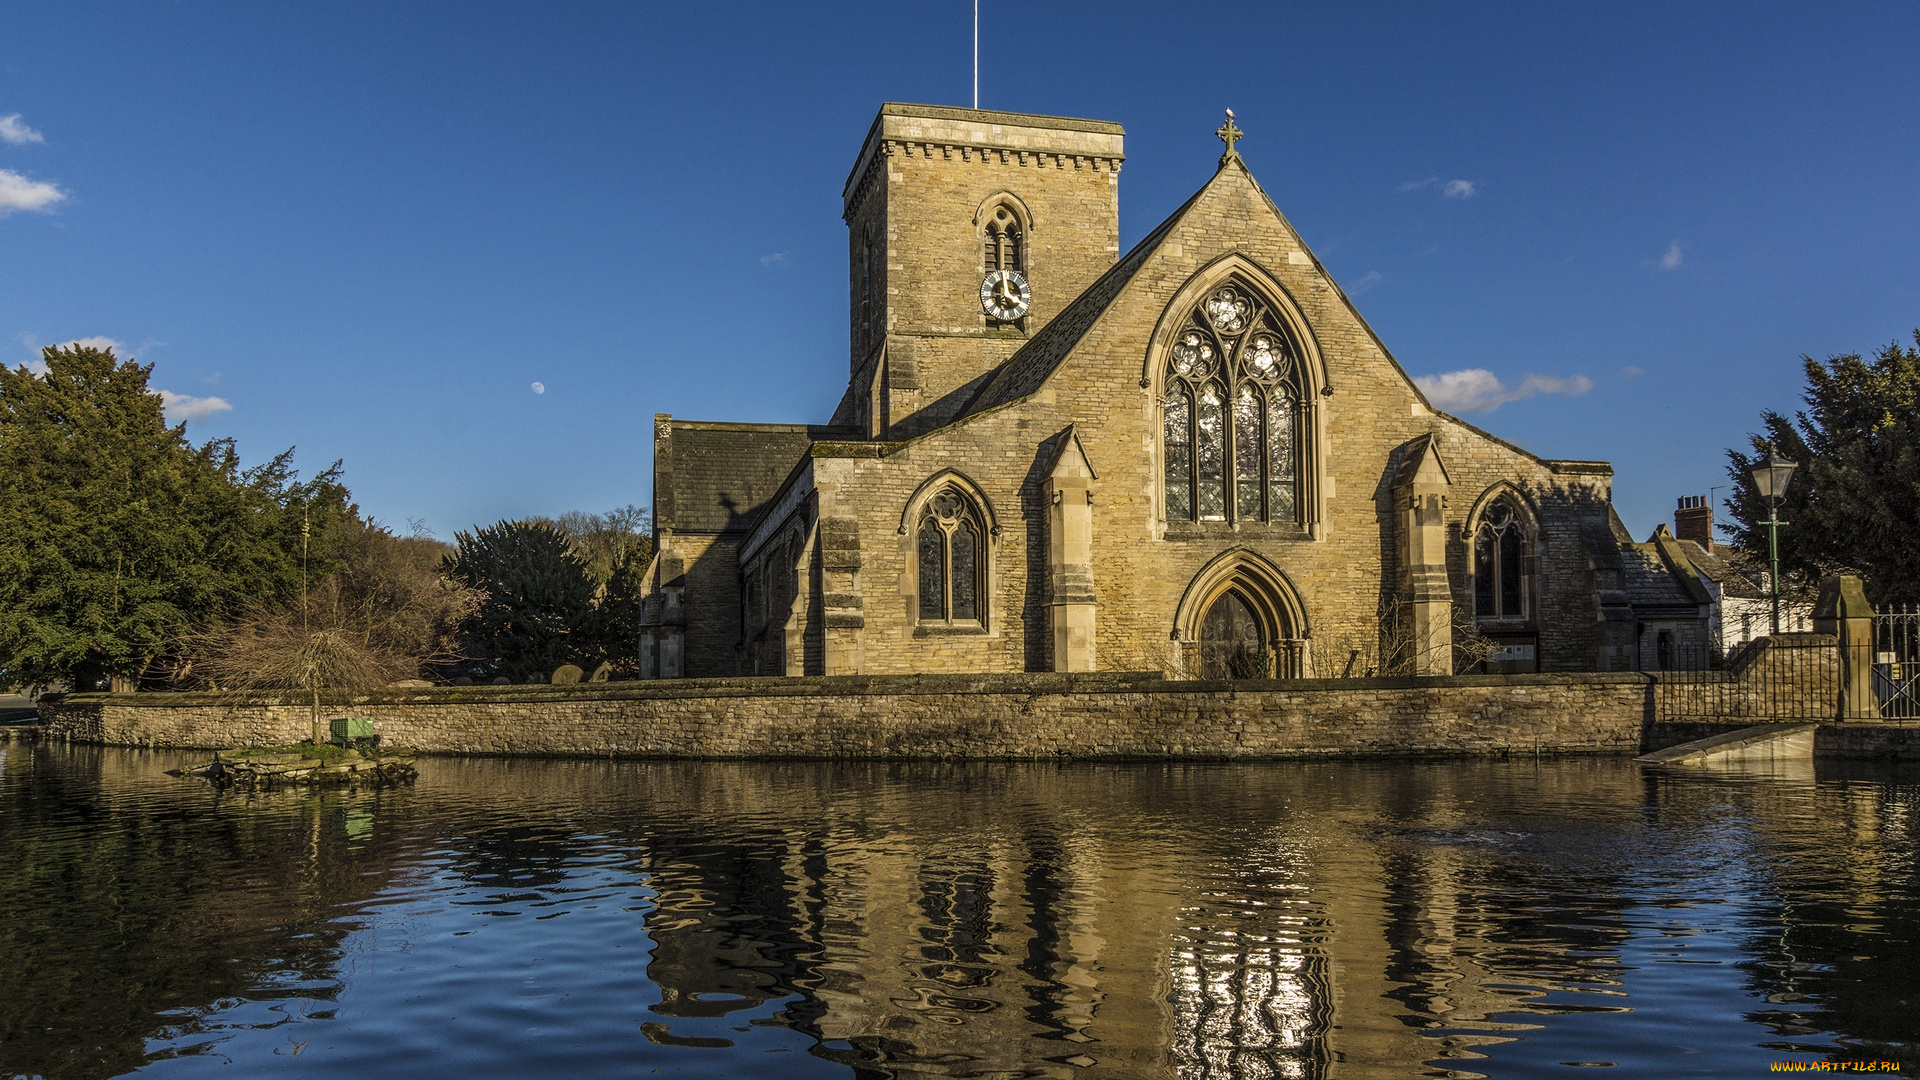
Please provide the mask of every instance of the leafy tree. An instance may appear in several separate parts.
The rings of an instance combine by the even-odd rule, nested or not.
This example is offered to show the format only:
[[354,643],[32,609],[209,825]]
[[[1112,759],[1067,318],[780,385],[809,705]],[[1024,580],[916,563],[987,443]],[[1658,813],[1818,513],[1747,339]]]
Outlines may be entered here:
[[593,638],[595,584],[567,536],[549,521],[504,521],[469,533],[456,533],[456,551],[445,559],[445,573],[485,596],[463,626],[469,655],[478,659],[477,674],[502,674],[516,681],[549,673],[568,662],[585,666],[596,662],[598,650]]
[[325,570],[331,527],[351,514],[336,466],[304,484],[297,481],[288,452],[255,469],[242,469],[230,439],[190,446],[182,425],[166,425],[161,397],[147,388],[151,367],[117,359],[111,351],[76,345],[43,349],[44,372],[0,368],[0,685],[66,683],[89,688],[107,675],[132,679],[166,669],[185,634],[266,602],[298,595],[301,522],[313,522]]
[[1780,507],[1779,549],[1783,591],[1812,589],[1822,574],[1846,571],[1862,575],[1872,601],[1920,601],[1920,362],[1920,348],[1903,348],[1897,341],[1877,351],[1870,361],[1856,354],[1832,356],[1824,363],[1803,356],[1807,378],[1806,409],[1789,417],[1773,410],[1762,414],[1765,434],[1751,436],[1753,454],[1729,450],[1732,523],[1724,527],[1737,547],[1764,562],[1768,556],[1768,504],[1757,494],[1748,471],[1769,441],[1778,453],[1799,463]]

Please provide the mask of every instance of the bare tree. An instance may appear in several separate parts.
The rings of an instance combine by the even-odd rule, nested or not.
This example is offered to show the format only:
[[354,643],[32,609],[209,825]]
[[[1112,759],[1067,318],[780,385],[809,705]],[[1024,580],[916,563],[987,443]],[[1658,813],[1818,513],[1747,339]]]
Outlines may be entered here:
[[442,575],[439,565],[447,546],[422,537],[397,537],[376,523],[355,521],[341,540],[341,569],[309,590],[301,604],[257,610],[251,616],[198,635],[193,644],[194,659],[176,674],[181,682],[232,691],[302,690],[312,705],[312,739],[318,744],[327,738],[320,716],[323,698],[363,692],[421,676],[424,669],[462,659],[456,644],[459,623],[478,606],[482,595]]

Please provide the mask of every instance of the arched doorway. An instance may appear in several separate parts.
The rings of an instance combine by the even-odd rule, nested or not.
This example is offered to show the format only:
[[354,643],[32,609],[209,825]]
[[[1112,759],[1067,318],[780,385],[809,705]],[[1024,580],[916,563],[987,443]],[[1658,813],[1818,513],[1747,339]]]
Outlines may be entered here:
[[1201,674],[1202,678],[1231,679],[1268,678],[1273,674],[1266,632],[1249,599],[1237,589],[1229,589],[1213,601],[1201,623]]
[[1228,679],[1301,678],[1306,674],[1308,634],[1305,612],[1292,585],[1278,569],[1256,553],[1240,550],[1219,554],[1198,573],[1188,587],[1175,614],[1173,638],[1177,644],[1177,670],[1183,678]]

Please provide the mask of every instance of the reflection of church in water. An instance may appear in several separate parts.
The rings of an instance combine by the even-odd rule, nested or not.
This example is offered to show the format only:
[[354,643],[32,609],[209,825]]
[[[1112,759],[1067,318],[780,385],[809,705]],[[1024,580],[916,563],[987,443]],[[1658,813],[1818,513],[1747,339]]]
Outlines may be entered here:
[[873,123],[843,190],[849,237],[850,366],[846,394],[826,425],[769,425],[656,419],[654,489],[657,550],[643,607],[642,670],[649,676],[1160,670],[1179,676],[1344,675],[1368,670],[1444,674],[1479,663],[1504,671],[1646,668],[1679,653],[1704,655],[1708,600],[1681,548],[1665,535],[1634,545],[1610,507],[1612,468],[1603,462],[1543,459],[1433,408],[1257,182],[1234,146],[1241,133],[1229,114],[1218,171],[1184,204],[1124,255],[1119,248],[1118,191],[1124,133],[1110,122],[888,103]]
[[[951,1076],[1256,1078],[1395,1077],[1520,1033],[1530,980],[1586,982],[1617,953],[1624,927],[1552,928],[1524,916],[1539,882],[1502,879],[1484,850],[1342,833],[1339,811],[1275,809],[1302,788],[1300,774],[1069,770],[1055,775],[979,767],[952,801],[833,800],[824,789],[765,788],[743,771],[725,796],[752,806],[778,793],[799,819],[824,822],[814,833],[746,835],[689,804],[680,809],[684,839],[649,838],[647,872],[660,900],[647,919],[655,952],[646,974],[660,989],[648,1036],[663,1045],[716,1046],[751,1022],[774,1022],[810,1037],[809,1054],[851,1066],[860,1077]],[[1398,774],[1352,777],[1352,803],[1447,823],[1449,806],[1487,793]],[[1599,886],[1580,901],[1598,912],[1616,902]]]

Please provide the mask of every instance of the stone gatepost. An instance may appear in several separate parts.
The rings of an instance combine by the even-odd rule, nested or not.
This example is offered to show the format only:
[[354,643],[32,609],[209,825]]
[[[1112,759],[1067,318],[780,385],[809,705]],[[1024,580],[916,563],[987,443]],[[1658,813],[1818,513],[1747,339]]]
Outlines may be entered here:
[[861,556],[858,519],[822,516],[818,524],[818,541],[821,572],[823,645],[823,675],[861,674],[864,668],[864,617],[860,578]]
[[1048,600],[1047,613],[1051,670],[1059,672],[1095,671],[1096,600],[1093,586],[1091,484],[1096,477],[1071,426],[1060,440],[1060,448],[1045,486],[1048,505]]
[[1422,436],[1409,445],[1392,490],[1399,524],[1399,571],[1407,640],[1414,675],[1453,675],[1452,636],[1452,592],[1446,567],[1446,499],[1452,483],[1440,457],[1433,435]]
[[1878,703],[1872,684],[1873,646],[1873,611],[1865,596],[1862,579],[1854,575],[1828,575],[1822,578],[1814,613],[1814,632],[1835,635],[1839,641],[1840,669],[1840,697],[1838,715],[1842,721],[1881,720]]

